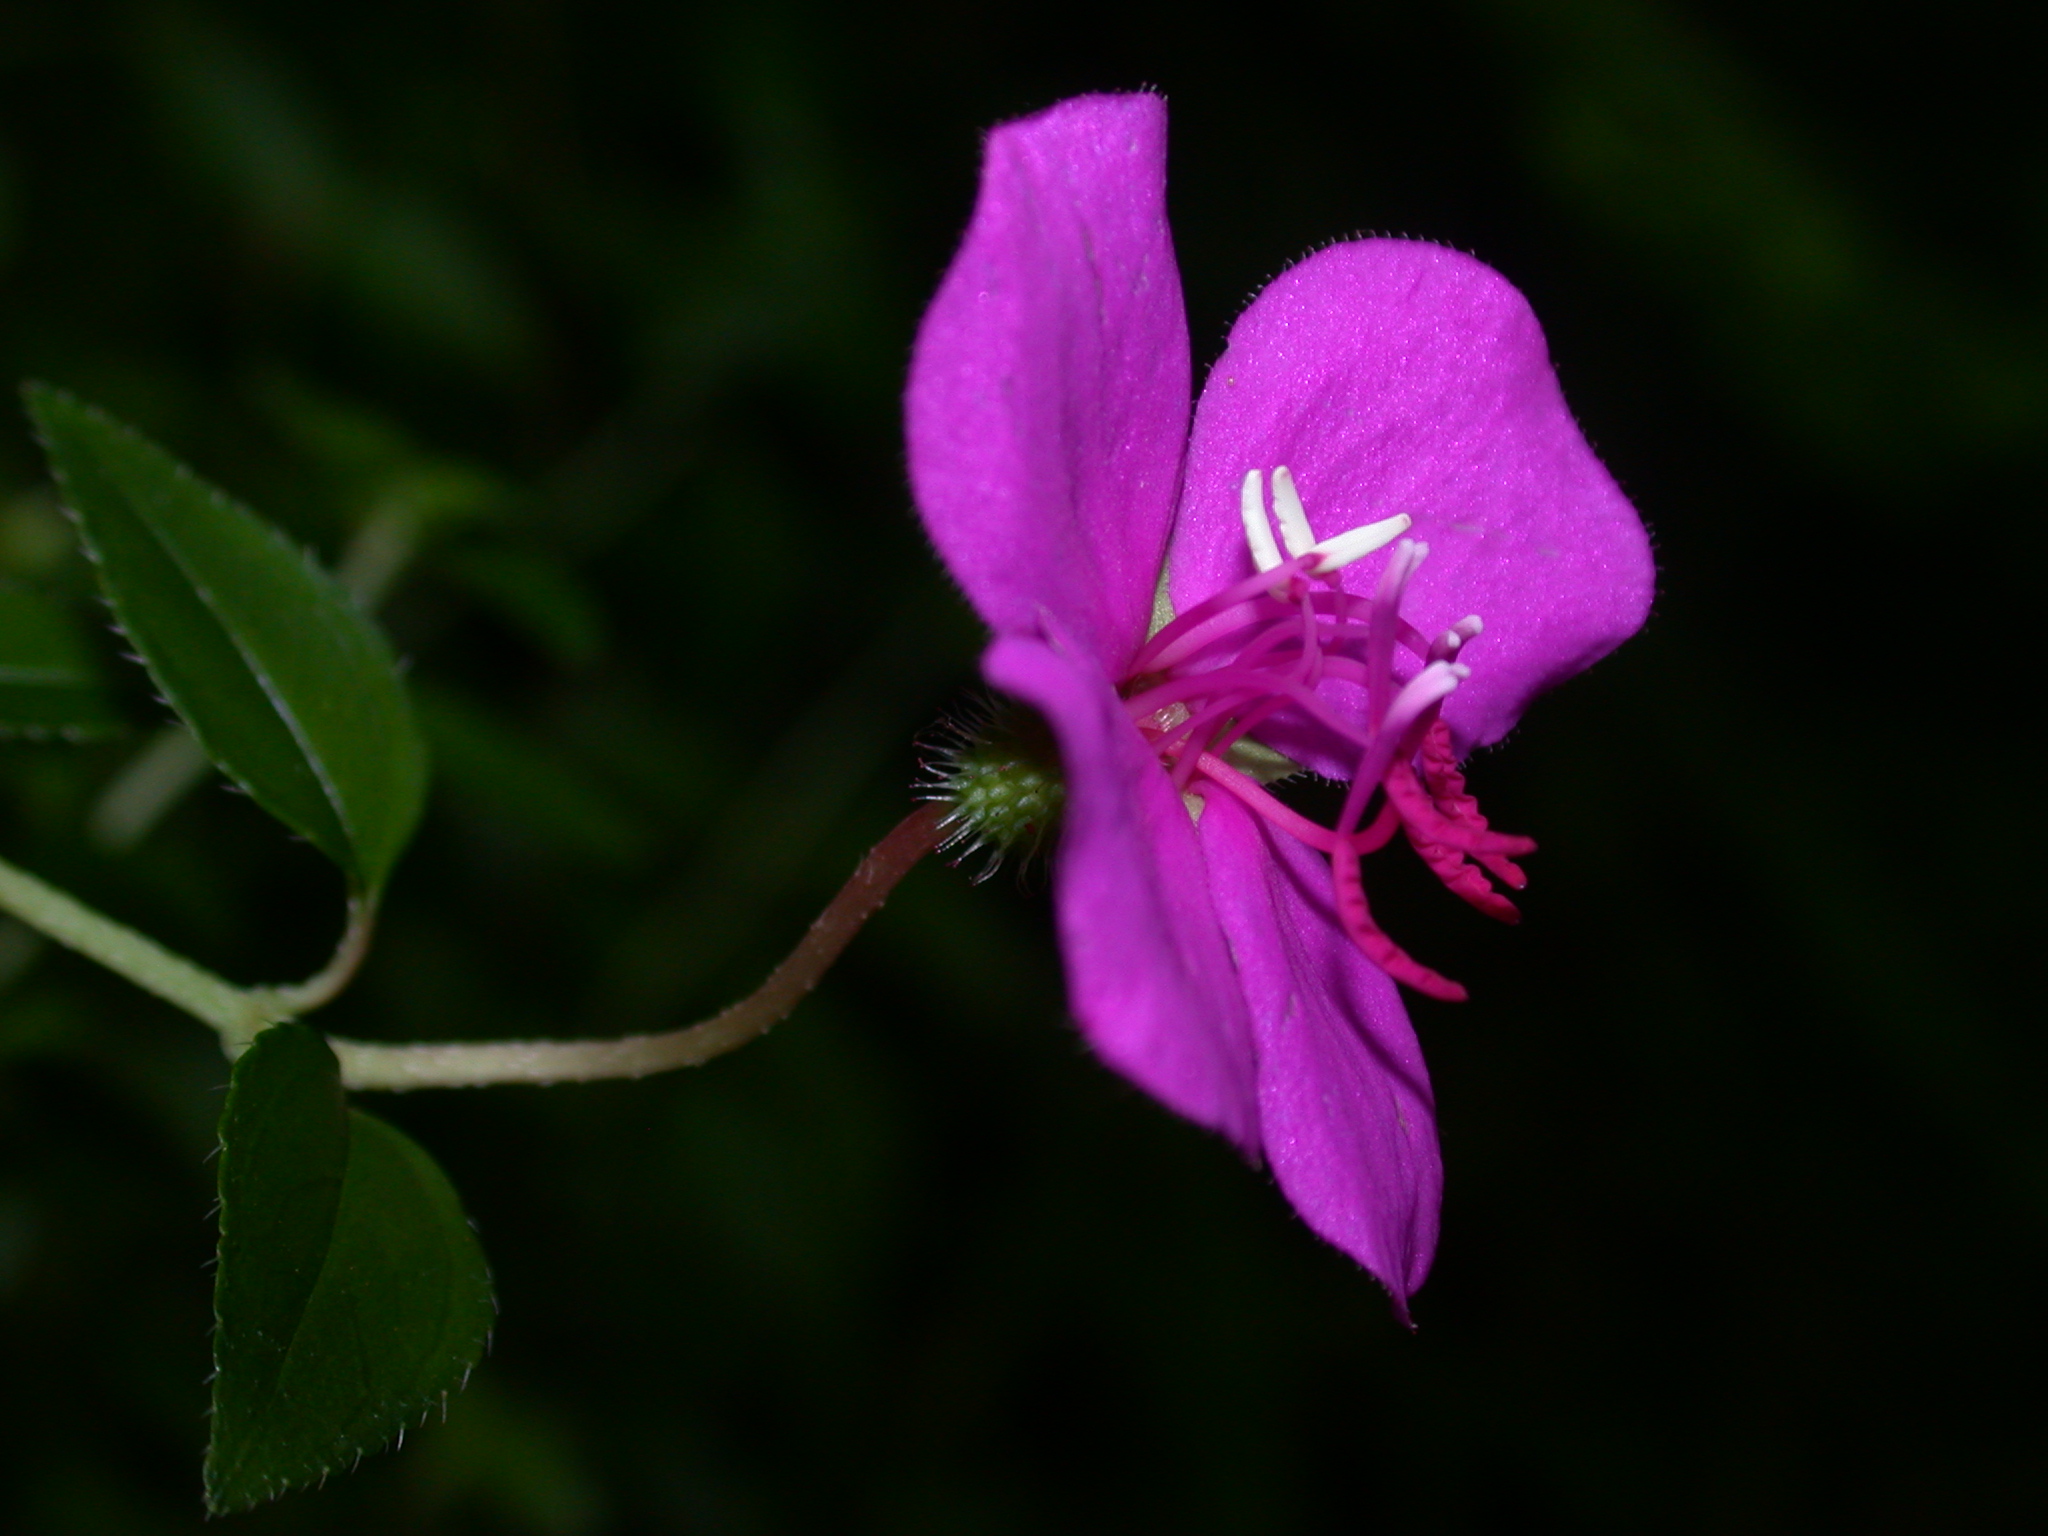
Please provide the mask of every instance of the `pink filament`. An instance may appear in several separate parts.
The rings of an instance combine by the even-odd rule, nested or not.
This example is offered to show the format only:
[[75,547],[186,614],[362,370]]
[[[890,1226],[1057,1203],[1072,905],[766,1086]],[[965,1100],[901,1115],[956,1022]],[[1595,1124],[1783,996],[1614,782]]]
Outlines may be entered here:
[[[1372,599],[1355,598],[1329,576],[1325,590],[1311,574],[1314,556],[1302,556],[1224,590],[1160,628],[1132,663],[1126,706],[1183,793],[1227,792],[1274,828],[1330,858],[1334,905],[1341,925],[1362,953],[1402,984],[1443,1000],[1464,1001],[1465,988],[1409,957],[1375,922],[1365,895],[1359,859],[1402,833],[1446,888],[1487,915],[1512,924],[1520,913],[1492,881],[1520,890],[1527,880],[1513,859],[1535,850],[1532,840],[1493,831],[1466,787],[1440,706],[1468,672],[1455,658],[1479,631],[1477,620],[1464,620],[1433,642],[1400,616],[1401,601],[1426,549],[1405,539],[1396,547]],[[1222,755],[1272,715],[1292,707],[1359,752],[1357,767],[1335,826],[1326,829],[1284,804]],[[1325,681],[1362,689],[1365,719],[1349,718],[1318,692]],[[1405,684],[1393,670],[1397,645],[1424,663]],[[1368,824],[1364,812],[1377,795],[1380,806]],[[1162,714],[1177,709],[1183,718],[1159,724]]]

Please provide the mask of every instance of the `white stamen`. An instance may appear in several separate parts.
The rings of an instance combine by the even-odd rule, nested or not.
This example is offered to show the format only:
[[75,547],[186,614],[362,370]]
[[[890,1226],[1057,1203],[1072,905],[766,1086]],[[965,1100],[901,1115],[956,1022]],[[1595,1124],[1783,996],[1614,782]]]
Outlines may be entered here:
[[1284,562],[1279,543],[1284,542],[1288,559],[1313,553],[1320,557],[1311,572],[1316,576],[1328,575],[1395,541],[1412,526],[1412,518],[1403,513],[1341,533],[1317,543],[1289,468],[1278,465],[1272,472],[1272,519],[1278,522],[1281,542],[1276,542],[1266,508],[1263,480],[1260,470],[1248,471],[1241,486],[1240,511],[1254,565],[1261,572],[1271,571]]
[[1313,546],[1313,550],[1322,557],[1314,569],[1314,574],[1327,575],[1393,542],[1410,528],[1412,520],[1408,514],[1399,514],[1377,522],[1351,529]]
[[[1263,485],[1260,471],[1253,469],[1247,473],[1241,488],[1241,513],[1247,539],[1255,566],[1261,572],[1272,571],[1283,563],[1265,510]],[[1280,476],[1285,471],[1275,471],[1276,491]]]
[[1279,524],[1281,539],[1289,555],[1295,558],[1307,553],[1317,545],[1304,507],[1289,469],[1283,464],[1272,471],[1272,497],[1274,514]]

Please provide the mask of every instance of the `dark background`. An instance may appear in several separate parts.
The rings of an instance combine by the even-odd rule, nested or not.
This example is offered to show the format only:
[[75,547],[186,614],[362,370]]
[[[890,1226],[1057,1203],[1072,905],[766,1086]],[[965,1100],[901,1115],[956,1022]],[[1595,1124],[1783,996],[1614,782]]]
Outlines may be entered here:
[[[683,1023],[749,989],[908,801],[915,738],[972,677],[980,633],[926,551],[901,476],[897,401],[910,335],[971,208],[980,128],[1081,90],[1158,85],[1173,102],[1173,206],[1200,364],[1256,285],[1310,246],[1364,227],[1473,249],[1534,301],[1575,410],[1655,531],[1663,593],[1646,634],[1550,700],[1474,772],[1496,823],[1542,840],[1522,928],[1496,931],[1387,856],[1371,875],[1390,928],[1474,989],[1467,1007],[1413,1003],[1438,1088],[1448,1176],[1443,1248],[1409,1336],[1368,1279],[1302,1229],[1269,1181],[1090,1062],[1065,1021],[1042,881],[920,869],[791,1025],[706,1071],[625,1085],[429,1095],[378,1102],[450,1168],[491,1252],[503,1308],[494,1351],[442,1426],[234,1526],[255,1531],[624,1532],[2039,1529],[2048,1163],[2032,675],[2048,451],[2048,143],[2018,9],[1954,6],[1886,31],[1863,5],[1570,0],[1258,6],[1221,28],[1172,5],[901,6],[329,3],[113,5],[0,6],[0,375],[57,381],[123,415],[329,555],[393,499],[436,513],[432,540],[386,608],[436,747],[436,794],[362,979],[321,1021],[389,1038],[620,1032]],[[49,1534],[195,1529],[208,1361],[209,1151],[225,1065],[191,1021],[11,926],[0,937],[0,1526]],[[279,980],[315,969],[339,928],[339,882],[243,799],[208,787],[121,855],[87,835],[93,801],[162,716],[106,642],[133,730],[112,744],[0,746],[0,850],[236,979]],[[0,434],[0,572],[54,591],[88,591],[20,421]]]

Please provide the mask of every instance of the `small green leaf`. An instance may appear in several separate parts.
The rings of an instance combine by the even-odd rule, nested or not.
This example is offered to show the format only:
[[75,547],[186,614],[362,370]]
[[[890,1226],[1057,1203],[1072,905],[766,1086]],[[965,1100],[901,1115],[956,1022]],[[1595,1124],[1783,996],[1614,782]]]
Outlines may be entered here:
[[57,602],[35,591],[0,581],[0,737],[87,739],[115,733],[121,724],[73,615]]
[[425,796],[425,753],[385,641],[336,583],[268,526],[141,436],[61,391],[32,384],[24,391],[68,509],[74,514],[120,623],[168,701],[191,728],[211,758],[269,811],[336,861],[361,891],[377,891],[413,831]]
[[382,1447],[459,1388],[484,1349],[495,1313],[485,1257],[443,1172],[418,1145],[388,1124],[345,1106],[335,1055],[321,1036],[303,1025],[283,1024],[264,1031],[236,1063],[221,1124],[219,1261],[215,1286],[215,1379],[205,1481],[208,1506],[217,1513],[243,1508],[313,1481]]

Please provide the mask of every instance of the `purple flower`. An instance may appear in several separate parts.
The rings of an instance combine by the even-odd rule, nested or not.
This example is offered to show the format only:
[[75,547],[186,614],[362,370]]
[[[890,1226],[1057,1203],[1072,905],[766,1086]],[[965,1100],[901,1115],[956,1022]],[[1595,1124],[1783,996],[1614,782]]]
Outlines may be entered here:
[[[1441,1181],[1431,1087],[1395,982],[1451,998],[1463,990],[1406,956],[1373,922],[1359,876],[1359,857],[1402,831],[1450,888],[1497,917],[1515,913],[1493,882],[1523,883],[1511,858],[1534,845],[1489,830],[1458,776],[1458,757],[1506,735],[1532,696],[1594,662],[1641,625],[1652,593],[1652,563],[1641,521],[1590,451],[1562,400],[1537,322],[1516,290],[1479,261],[1430,244],[1370,239],[1327,247],[1275,279],[1239,318],[1191,416],[1189,343],[1164,204],[1165,106],[1157,96],[1080,97],[991,133],[972,225],[919,332],[907,397],[910,478],[931,538],[996,637],[982,663],[988,682],[1040,710],[1058,739],[1068,795],[1055,873],[1058,917],[1073,1013],[1107,1062],[1174,1109],[1265,1159],[1304,1220],[1384,1282],[1403,1316],[1434,1255]],[[1310,823],[1261,787],[1262,747],[1351,786],[1334,828]]]

